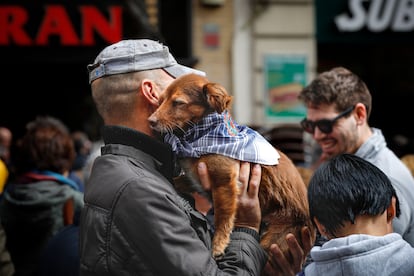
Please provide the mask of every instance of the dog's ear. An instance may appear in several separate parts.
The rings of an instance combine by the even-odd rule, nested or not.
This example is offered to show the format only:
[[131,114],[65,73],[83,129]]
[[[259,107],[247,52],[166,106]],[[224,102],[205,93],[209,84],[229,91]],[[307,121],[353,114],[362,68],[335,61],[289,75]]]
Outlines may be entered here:
[[222,85],[215,83],[208,83],[203,86],[203,91],[206,97],[207,101],[211,108],[215,110],[219,113],[221,113],[225,110],[229,108],[232,102],[232,96],[228,95],[227,91],[226,90]]

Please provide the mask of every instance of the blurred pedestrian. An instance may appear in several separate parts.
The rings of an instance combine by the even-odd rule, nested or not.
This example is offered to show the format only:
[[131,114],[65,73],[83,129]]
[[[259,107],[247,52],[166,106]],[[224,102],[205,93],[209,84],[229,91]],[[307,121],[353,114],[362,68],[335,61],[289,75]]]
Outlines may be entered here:
[[7,167],[6,163],[1,159],[0,160],[0,194],[1,196],[3,192],[5,187],[8,180],[9,174],[9,170]]
[[[49,241],[42,255],[40,263],[40,276],[53,276],[57,275],[62,276],[76,276],[80,274],[79,268],[80,264],[79,245],[79,226],[80,212],[75,212],[73,224],[67,225],[56,233]],[[74,141],[76,156],[69,177],[73,180],[77,179],[83,188],[86,183],[89,173],[90,167],[96,157],[100,155],[100,147],[104,144],[101,142],[91,143],[87,134],[81,131],[76,131],[71,133],[72,138]]]
[[66,225],[72,223],[75,210],[79,211],[83,205],[83,194],[78,189],[76,184],[67,177],[71,168],[75,155],[73,141],[67,128],[60,120],[52,117],[44,116],[35,119],[27,124],[26,133],[17,145],[15,164],[16,170],[16,179],[9,183],[0,205],[0,215],[7,237],[7,245],[16,269],[16,276],[27,275],[33,275],[37,272],[40,255],[48,241],[57,231]]
[[77,212],[74,217],[73,223],[62,228],[50,239],[41,255],[40,260],[39,276],[76,276],[80,275],[79,237],[79,212]]
[[412,175],[414,176],[414,155],[413,153],[409,153],[404,155],[400,158],[402,162],[406,165]]
[[88,181],[93,164],[96,158],[101,155],[101,149],[103,145],[104,147],[104,143],[101,139],[93,142],[92,143],[92,144],[89,156],[88,157],[86,160],[84,165],[82,174],[84,179],[84,181],[85,185]]
[[13,276],[15,271],[13,261],[12,263],[11,257],[6,244],[7,243],[7,239],[5,231],[3,226],[0,221],[0,275],[3,276]]
[[11,150],[13,136],[11,131],[9,128],[5,127],[0,127],[0,159],[1,159],[7,164],[9,163],[10,159],[10,148]]
[[12,143],[13,136],[11,131],[9,128],[5,127],[0,127],[0,194],[1,196],[7,183],[12,172],[11,163],[11,155],[10,155]]
[[85,177],[84,174],[84,168],[87,162],[89,156],[91,152],[92,144],[88,136],[85,132],[81,131],[75,131],[71,133],[74,144],[76,154],[71,170],[69,174],[69,178],[76,182],[79,186],[79,190],[83,192],[84,190]]

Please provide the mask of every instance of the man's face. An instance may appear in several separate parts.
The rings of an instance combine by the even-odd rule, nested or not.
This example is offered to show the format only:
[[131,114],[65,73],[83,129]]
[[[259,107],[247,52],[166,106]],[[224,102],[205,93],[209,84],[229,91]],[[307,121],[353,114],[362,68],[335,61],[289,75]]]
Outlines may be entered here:
[[[308,106],[307,111],[307,120],[314,126],[314,130],[311,134],[312,136],[321,148],[323,157],[328,158],[343,153],[355,153],[358,147],[357,145],[358,139],[357,125],[353,115],[354,110],[351,107],[343,113],[336,111],[334,105],[325,105],[313,106]],[[320,123],[324,124],[319,127]],[[335,117],[337,119],[332,121]],[[332,126],[330,128],[326,125]]]

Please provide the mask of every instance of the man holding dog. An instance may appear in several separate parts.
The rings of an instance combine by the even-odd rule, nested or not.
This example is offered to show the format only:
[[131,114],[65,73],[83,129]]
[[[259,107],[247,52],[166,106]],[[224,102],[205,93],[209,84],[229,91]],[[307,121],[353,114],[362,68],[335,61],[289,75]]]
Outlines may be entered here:
[[[265,267],[267,273],[275,275],[293,275],[300,270],[306,254],[311,246],[308,229],[303,228],[304,249],[300,247],[293,235],[287,235],[293,260],[290,264],[275,244],[272,258],[268,258],[259,243],[259,230],[261,218],[258,196],[258,188],[261,175],[260,166],[240,163],[240,173],[241,193],[239,197],[237,217],[228,248],[220,259],[213,259],[211,253],[212,229],[205,216],[194,209],[192,198],[185,198],[178,194],[173,186],[173,179],[177,171],[170,146],[162,142],[150,126],[148,118],[157,108],[159,96],[174,79],[188,73],[204,74],[205,73],[178,64],[166,46],[152,40],[141,39],[137,40],[124,40],[107,47],[97,57],[94,63],[88,66],[93,99],[105,125],[101,131],[105,144],[101,149],[102,155],[95,160],[85,192],[85,207],[82,211],[80,227],[81,275],[224,275],[259,275]],[[208,191],[210,182],[205,166],[201,165],[199,171],[202,184]]]
[[307,110],[307,116],[301,123],[304,130],[312,135],[321,148],[322,152],[319,162],[321,163],[339,154],[344,153],[354,154],[372,163],[382,170],[389,178],[398,195],[400,201],[401,211],[400,217],[393,220],[394,231],[399,234],[414,247],[414,180],[409,170],[393,152],[387,147],[386,142],[381,130],[369,126],[368,121],[372,107],[371,95],[366,85],[357,75],[342,67],[337,67],[322,73],[300,92],[299,98],[305,103]]

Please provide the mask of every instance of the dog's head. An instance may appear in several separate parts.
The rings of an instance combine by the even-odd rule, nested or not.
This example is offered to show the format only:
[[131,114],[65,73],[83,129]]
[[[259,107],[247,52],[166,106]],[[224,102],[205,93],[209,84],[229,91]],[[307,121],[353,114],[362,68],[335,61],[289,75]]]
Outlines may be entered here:
[[148,119],[152,128],[161,133],[173,132],[179,134],[185,132],[188,128],[196,123],[207,114],[214,112],[220,113],[229,108],[233,98],[228,94],[224,87],[216,83],[210,83],[208,79],[199,75],[193,74],[189,74],[178,78],[170,84],[160,97],[159,102],[159,106],[155,112]]

